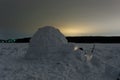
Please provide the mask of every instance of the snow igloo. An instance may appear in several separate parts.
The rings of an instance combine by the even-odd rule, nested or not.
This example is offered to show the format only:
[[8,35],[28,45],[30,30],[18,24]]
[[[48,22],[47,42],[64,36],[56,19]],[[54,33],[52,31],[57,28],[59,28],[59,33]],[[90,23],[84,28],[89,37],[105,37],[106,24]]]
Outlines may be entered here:
[[[54,27],[48,26],[44,26],[46,27],[39,28],[38,30],[33,36],[30,41],[28,50],[25,56],[25,58],[30,59],[38,59],[52,56],[53,55],[58,55],[58,51],[60,54],[60,51],[69,51],[73,49],[68,49],[68,48],[73,48],[73,46],[69,45],[69,47],[68,46],[68,42],[64,35],[57,29]],[[69,50],[64,50],[66,49],[67,46],[67,49]]]

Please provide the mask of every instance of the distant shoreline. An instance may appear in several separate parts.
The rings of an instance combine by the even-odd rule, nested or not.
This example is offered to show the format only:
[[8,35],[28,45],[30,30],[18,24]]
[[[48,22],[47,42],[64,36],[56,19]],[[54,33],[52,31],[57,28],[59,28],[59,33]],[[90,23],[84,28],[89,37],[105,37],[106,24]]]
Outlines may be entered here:
[[70,42],[83,43],[120,43],[120,36],[82,36],[80,37],[67,37],[67,40]]
[[[120,43],[120,36],[82,36],[78,37],[80,36],[70,37],[69,36],[65,38],[69,41],[68,42],[82,43]],[[32,37],[28,37],[26,38],[12,39],[4,40],[0,40],[0,43],[29,43],[31,38]]]

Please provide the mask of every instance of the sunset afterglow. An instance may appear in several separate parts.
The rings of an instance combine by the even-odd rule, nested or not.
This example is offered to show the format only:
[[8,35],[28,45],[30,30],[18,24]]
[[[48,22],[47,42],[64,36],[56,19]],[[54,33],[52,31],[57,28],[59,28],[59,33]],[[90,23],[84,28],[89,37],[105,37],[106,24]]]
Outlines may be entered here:
[[120,36],[120,0],[1,0],[0,3],[1,8],[0,19],[1,23],[0,24],[0,37],[11,38],[17,37],[21,36],[20,37],[32,36],[37,29],[42,27],[45,26],[52,26],[57,28],[67,36]]
[[84,33],[84,35],[90,33],[91,33],[91,31],[87,29],[83,28],[62,28],[64,29],[60,29],[62,33],[66,35],[67,36],[71,35],[72,36],[80,36],[81,34],[81,37]]

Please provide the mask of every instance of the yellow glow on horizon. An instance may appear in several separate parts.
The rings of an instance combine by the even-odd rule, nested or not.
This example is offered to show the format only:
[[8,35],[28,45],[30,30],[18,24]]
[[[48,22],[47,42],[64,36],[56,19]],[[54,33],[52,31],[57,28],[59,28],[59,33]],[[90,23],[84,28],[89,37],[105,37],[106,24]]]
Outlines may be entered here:
[[66,36],[85,36],[90,35],[96,32],[97,31],[99,30],[94,27],[96,25],[86,22],[70,22],[72,23],[68,22],[70,23],[66,23],[59,27],[60,31]]
[[84,34],[88,34],[93,32],[93,30],[86,28],[78,27],[80,28],[69,27],[71,28],[67,27],[69,28],[60,28],[60,31],[66,36],[80,36]]

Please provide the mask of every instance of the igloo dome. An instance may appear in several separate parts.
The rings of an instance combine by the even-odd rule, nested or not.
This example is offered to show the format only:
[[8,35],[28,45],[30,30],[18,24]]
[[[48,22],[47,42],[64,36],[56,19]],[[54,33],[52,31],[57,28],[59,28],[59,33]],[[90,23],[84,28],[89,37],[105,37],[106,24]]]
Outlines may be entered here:
[[60,48],[64,45],[68,44],[68,42],[64,35],[57,29],[53,27],[49,26],[44,26],[46,27],[39,28],[38,30],[33,36],[30,41],[28,50],[26,55],[24,56],[27,58],[40,58],[46,56],[47,56],[47,54],[53,53],[58,51],[58,48],[60,51]]

